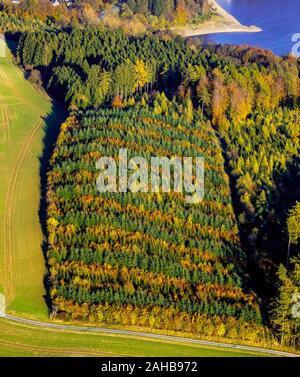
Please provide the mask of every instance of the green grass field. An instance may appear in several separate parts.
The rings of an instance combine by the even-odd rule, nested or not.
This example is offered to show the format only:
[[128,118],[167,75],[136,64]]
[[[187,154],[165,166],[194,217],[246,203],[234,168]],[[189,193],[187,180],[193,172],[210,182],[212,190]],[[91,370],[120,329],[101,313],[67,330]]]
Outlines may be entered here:
[[12,62],[12,56],[7,50],[7,58],[0,58],[0,203],[0,239],[1,291],[5,293],[9,311],[45,318],[47,314],[46,306],[43,298],[44,292],[43,280],[44,270],[44,260],[41,248],[43,237],[38,214],[40,203],[40,163],[39,158],[43,152],[43,140],[46,127],[55,127],[60,123],[62,114],[58,111],[53,115],[52,103],[37,92],[28,81],[24,79],[23,74]]
[[259,355],[249,352],[230,350],[208,347],[155,340],[149,340],[132,337],[115,335],[89,334],[82,334],[74,332],[66,332],[40,329],[10,322],[0,318],[0,356],[108,356],[146,356],[157,357],[161,356],[186,357],[249,357]]

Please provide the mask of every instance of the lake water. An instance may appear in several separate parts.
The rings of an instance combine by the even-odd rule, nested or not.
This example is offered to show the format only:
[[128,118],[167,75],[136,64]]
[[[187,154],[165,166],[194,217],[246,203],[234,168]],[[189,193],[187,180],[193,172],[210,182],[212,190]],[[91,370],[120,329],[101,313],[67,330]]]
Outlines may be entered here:
[[220,5],[240,21],[243,25],[255,25],[260,27],[264,30],[259,33],[229,33],[213,34],[206,36],[207,40],[219,43],[244,44],[257,46],[268,49],[279,55],[283,55],[291,52],[292,46],[296,43],[291,41],[294,33],[299,33],[298,41],[300,38],[300,0],[216,0]]

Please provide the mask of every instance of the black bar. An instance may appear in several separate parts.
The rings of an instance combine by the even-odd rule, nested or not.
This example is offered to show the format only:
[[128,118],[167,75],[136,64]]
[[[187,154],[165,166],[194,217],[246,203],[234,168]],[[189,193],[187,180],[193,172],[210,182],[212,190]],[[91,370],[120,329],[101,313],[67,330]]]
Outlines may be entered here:
[[297,375],[300,365],[300,358],[284,358],[278,357],[274,358],[270,357],[254,358],[136,358],[131,358],[0,358],[1,369],[6,376],[34,376],[42,377],[46,376],[59,377],[79,376],[82,377],[121,376],[141,376],[172,375],[210,377],[218,375],[222,377],[227,375],[243,377],[247,375],[254,375],[252,377],[276,375],[280,374],[286,376],[290,373]]

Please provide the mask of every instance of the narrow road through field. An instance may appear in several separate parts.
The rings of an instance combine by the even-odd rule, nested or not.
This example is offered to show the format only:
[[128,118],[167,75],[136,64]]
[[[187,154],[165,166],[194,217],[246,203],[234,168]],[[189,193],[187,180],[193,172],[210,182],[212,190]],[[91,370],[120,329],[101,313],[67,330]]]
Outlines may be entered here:
[[150,338],[176,342],[186,343],[214,347],[232,349],[252,352],[275,356],[296,357],[300,357],[300,355],[287,352],[274,350],[242,345],[222,343],[218,342],[194,339],[174,336],[165,335],[150,333],[126,330],[122,330],[106,328],[71,325],[66,325],[54,323],[37,321],[5,314],[0,312],[0,317],[4,318],[11,321],[47,329],[54,329],[58,330],[94,333],[101,333],[121,335],[137,337]]

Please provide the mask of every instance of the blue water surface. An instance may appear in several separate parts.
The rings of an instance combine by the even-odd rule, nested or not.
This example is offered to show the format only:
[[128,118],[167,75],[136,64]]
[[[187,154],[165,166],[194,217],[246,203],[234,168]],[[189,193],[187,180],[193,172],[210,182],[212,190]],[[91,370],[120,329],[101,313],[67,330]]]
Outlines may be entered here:
[[249,26],[254,25],[261,27],[263,31],[259,33],[231,33],[211,34],[205,37],[207,41],[213,41],[218,43],[241,44],[253,45],[271,50],[276,54],[283,55],[290,53],[295,42],[292,41],[292,36],[298,32],[300,41],[300,0],[216,0],[220,5],[240,21],[241,23]]

